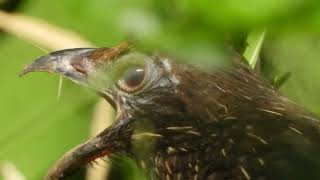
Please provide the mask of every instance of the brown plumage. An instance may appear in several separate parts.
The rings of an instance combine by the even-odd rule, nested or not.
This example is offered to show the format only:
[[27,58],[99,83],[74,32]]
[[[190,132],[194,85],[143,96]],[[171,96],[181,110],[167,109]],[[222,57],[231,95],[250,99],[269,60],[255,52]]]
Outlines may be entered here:
[[320,158],[316,158],[320,151],[320,139],[319,118],[281,95],[269,84],[242,62],[242,58],[235,54],[232,67],[220,67],[210,70],[177,63],[170,59],[150,56],[131,51],[128,44],[123,44],[114,48],[97,49],[91,48],[59,51],[40,58],[26,68],[22,74],[32,71],[46,71],[62,74],[74,81],[92,88],[100,94],[117,109],[117,121],[98,136],[77,147],[62,157],[49,172],[47,178],[52,180],[62,178],[95,159],[103,156],[116,154],[133,158],[144,171],[153,179],[177,180],[181,179],[212,179],[216,180],[229,179],[315,179],[320,178]]

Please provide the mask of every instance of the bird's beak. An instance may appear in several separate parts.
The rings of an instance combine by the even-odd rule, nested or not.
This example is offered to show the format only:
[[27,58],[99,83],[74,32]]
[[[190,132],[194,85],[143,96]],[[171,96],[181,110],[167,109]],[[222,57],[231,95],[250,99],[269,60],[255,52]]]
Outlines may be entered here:
[[83,85],[87,85],[87,75],[93,72],[93,63],[90,62],[88,58],[92,52],[93,52],[97,49],[93,48],[78,48],[76,49],[70,49],[53,52],[45,56],[41,57],[37,59],[32,63],[24,68],[20,74],[21,76],[26,74],[30,72],[34,72],[38,71],[54,73],[62,75],[70,79],[75,82]]
[[[23,69],[20,75],[24,75],[30,72],[41,71],[59,74],[68,78],[77,83],[93,88],[98,91],[112,104],[112,98],[108,99],[105,95],[106,95],[96,84],[92,85],[92,81],[101,81],[100,77],[95,76],[97,72],[114,60],[129,52],[131,46],[127,43],[123,43],[113,48],[86,48],[70,49],[53,52],[37,59],[32,63]],[[94,160],[114,152],[119,152],[123,149],[129,149],[122,147],[127,145],[130,137],[127,133],[120,133],[121,129],[116,122],[114,125],[106,129],[99,135],[83,144],[79,145],[69,152],[64,155],[49,172],[47,178],[49,180],[55,180],[63,178],[73,171]],[[124,135],[126,137],[119,137]],[[124,122],[119,120],[118,122]]]
[[117,59],[121,56],[128,53],[131,50],[132,46],[125,42],[111,48],[79,48],[62,50],[53,52],[45,56],[41,57],[37,59],[32,63],[24,68],[20,74],[22,76],[30,72],[38,72],[38,71],[54,73],[59,74],[79,84],[87,86],[99,92],[104,93],[104,91],[108,86],[110,82],[110,77],[100,75],[102,69],[104,68],[113,61]]

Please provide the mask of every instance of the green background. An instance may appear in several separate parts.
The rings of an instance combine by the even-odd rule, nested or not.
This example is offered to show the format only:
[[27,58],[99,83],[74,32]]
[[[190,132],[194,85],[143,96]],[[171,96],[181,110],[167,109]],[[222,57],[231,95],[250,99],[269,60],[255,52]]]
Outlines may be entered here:
[[[29,0],[23,2],[18,10],[20,13],[41,19],[47,22],[78,33],[84,38],[99,46],[111,46],[125,40],[131,40],[135,42],[140,50],[146,52],[163,52],[188,62],[204,65],[215,65],[224,54],[223,48],[234,46],[237,51],[242,53],[246,46],[245,41],[247,33],[267,27],[267,34],[262,49],[262,74],[270,81],[277,76],[291,71],[291,76],[280,89],[282,93],[315,112],[320,114],[320,98],[319,94],[320,86],[320,6],[316,0],[271,0],[265,1],[241,0],[196,0],[192,1],[180,0],[75,0],[55,1],[51,0]],[[95,93],[64,80],[61,99],[58,103],[56,99],[57,93],[58,77],[45,74],[32,74],[27,77],[19,78],[18,74],[21,69],[35,58],[46,53],[17,37],[1,33],[0,42],[0,161],[7,160],[13,163],[27,178],[32,180],[41,179],[49,166],[65,152],[88,138],[89,126],[94,106],[97,99]],[[113,172],[115,178],[119,173],[122,178],[140,177],[132,166],[125,162],[117,164]]]

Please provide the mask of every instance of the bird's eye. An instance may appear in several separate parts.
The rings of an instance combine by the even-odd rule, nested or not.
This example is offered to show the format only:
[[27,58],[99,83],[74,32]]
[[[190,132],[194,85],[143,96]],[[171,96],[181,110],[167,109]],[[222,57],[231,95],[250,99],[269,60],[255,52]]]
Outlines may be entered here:
[[127,69],[126,69],[120,79],[117,84],[119,88],[123,91],[128,92],[133,92],[139,90],[142,86],[144,81],[145,75],[145,71],[143,67],[131,67]]

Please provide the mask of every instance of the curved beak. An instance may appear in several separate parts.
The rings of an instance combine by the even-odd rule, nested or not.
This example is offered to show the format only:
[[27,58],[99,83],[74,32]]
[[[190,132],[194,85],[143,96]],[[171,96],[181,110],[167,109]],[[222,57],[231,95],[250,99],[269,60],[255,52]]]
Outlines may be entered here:
[[30,72],[38,72],[38,71],[54,73],[59,74],[66,77],[74,82],[82,85],[89,86],[94,89],[101,92],[105,90],[105,85],[108,80],[107,77],[103,77],[99,76],[96,72],[114,60],[127,53],[131,50],[132,47],[129,43],[125,42],[111,48],[83,48],[67,49],[53,52],[45,56],[43,56],[35,60],[34,62],[27,66],[21,71],[20,76],[22,76]]
[[43,56],[35,60],[34,62],[27,66],[21,71],[20,76],[22,76],[30,72],[36,72],[40,71],[45,72],[56,73],[64,76],[68,78],[77,83],[85,85],[87,84],[87,75],[93,70],[92,63],[88,62],[88,57],[92,52],[96,50],[95,48],[78,48],[74,49],[70,49],[58,51],[53,52],[45,56]]
[[[103,86],[103,89],[97,85],[97,81],[101,82],[103,85],[106,84],[105,79],[101,79],[96,72],[100,70],[112,60],[116,59],[122,55],[128,53],[131,47],[128,43],[124,43],[112,48],[83,48],[69,49],[53,52],[37,59],[32,63],[24,68],[20,74],[22,76],[30,72],[34,72],[41,71],[59,74],[66,77],[79,84],[87,86],[96,90],[107,100],[112,104],[113,100],[108,95],[105,91],[106,90]],[[99,135],[83,144],[76,147],[64,155],[49,172],[46,179],[51,180],[61,179],[77,169],[89,163],[97,158],[105,156],[112,152],[113,153],[118,153],[129,148],[130,132],[127,128],[123,128],[119,119],[125,117],[118,117],[118,119],[114,125],[106,129]]]

